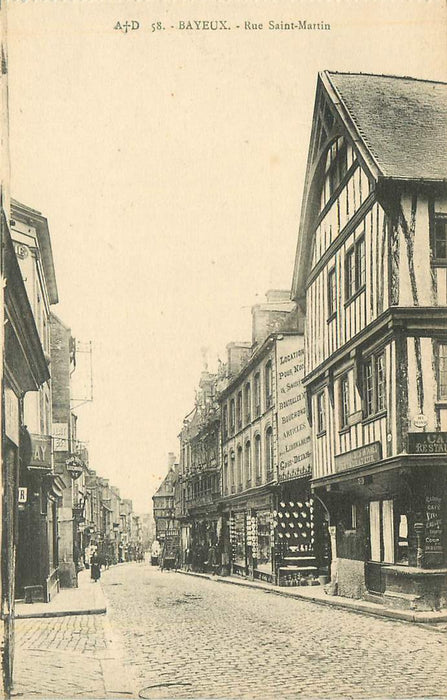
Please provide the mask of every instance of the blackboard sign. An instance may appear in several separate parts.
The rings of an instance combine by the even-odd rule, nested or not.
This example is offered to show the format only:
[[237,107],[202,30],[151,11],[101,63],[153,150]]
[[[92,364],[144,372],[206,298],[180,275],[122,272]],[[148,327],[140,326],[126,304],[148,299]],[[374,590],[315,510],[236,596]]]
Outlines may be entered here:
[[432,495],[426,495],[425,501],[426,517],[425,540],[425,554],[428,564],[438,564],[442,563],[442,555],[443,551],[442,542],[443,529],[442,516],[442,501],[441,497]]

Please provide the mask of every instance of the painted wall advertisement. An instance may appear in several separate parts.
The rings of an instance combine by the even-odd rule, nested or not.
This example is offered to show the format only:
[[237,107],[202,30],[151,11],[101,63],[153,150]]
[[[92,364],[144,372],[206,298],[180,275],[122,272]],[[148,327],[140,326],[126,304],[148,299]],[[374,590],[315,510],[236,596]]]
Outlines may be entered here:
[[304,373],[304,349],[302,336],[286,336],[281,340],[277,340],[277,365],[276,369],[277,381],[278,433],[279,463],[279,480],[282,481],[311,474],[311,443],[310,430],[306,415],[306,404],[305,393],[301,383]]

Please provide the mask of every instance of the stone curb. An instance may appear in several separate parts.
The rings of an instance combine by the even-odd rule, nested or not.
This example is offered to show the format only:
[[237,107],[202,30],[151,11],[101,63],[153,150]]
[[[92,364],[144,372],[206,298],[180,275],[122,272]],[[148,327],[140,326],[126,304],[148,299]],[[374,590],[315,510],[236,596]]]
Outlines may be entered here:
[[104,622],[104,628],[107,644],[107,649],[104,656],[101,656],[100,661],[107,698],[118,698],[123,697],[134,698],[139,696],[136,690],[137,685],[130,665],[124,663],[124,651],[121,640],[117,632],[113,628],[107,617]]
[[50,611],[46,612],[28,613],[19,613],[15,615],[15,619],[47,618],[63,617],[68,616],[98,615],[107,613],[107,607],[101,607],[99,608],[93,608],[87,609]]
[[203,578],[221,583],[260,590],[269,593],[284,597],[305,601],[323,606],[330,606],[336,608],[350,611],[355,613],[387,618],[412,623],[426,623],[433,624],[443,622],[447,622],[447,613],[443,614],[433,613],[421,613],[385,608],[373,603],[374,607],[360,602],[337,600],[331,598],[323,599],[302,595],[297,591],[282,590],[278,587],[272,587],[245,580],[240,580],[230,577],[213,576],[213,575],[196,572],[188,572],[181,569],[176,572],[185,575]]

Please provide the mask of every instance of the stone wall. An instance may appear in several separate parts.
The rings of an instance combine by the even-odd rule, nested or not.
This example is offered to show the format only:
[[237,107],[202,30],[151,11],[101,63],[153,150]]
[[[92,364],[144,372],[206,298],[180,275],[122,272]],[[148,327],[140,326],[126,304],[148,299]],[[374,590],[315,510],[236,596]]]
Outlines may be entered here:
[[338,585],[338,595],[358,599],[363,598],[366,591],[364,569],[364,562],[356,560],[339,558],[337,563]]

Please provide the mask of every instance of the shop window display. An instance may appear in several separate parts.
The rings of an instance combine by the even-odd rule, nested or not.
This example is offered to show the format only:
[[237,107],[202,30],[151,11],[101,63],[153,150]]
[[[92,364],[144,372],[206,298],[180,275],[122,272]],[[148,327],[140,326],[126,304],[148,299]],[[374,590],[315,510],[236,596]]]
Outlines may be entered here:
[[272,573],[272,539],[271,535],[272,523],[272,516],[269,510],[264,512],[257,513],[257,536],[258,540],[257,549],[257,564],[256,569],[265,573]]
[[245,568],[246,564],[246,512],[240,512],[234,514],[232,521],[232,555],[233,563],[241,567]]

